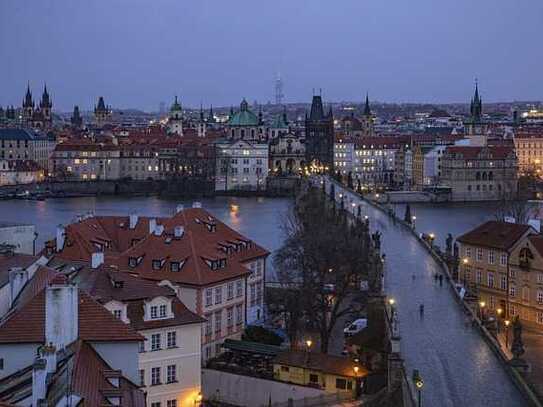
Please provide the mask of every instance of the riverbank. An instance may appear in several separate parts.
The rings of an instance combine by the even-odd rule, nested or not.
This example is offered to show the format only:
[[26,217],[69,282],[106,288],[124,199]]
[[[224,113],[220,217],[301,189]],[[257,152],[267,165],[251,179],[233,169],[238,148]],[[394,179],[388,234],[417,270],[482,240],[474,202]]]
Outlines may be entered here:
[[440,251],[438,252],[435,246],[430,244],[417,233],[416,228],[411,224],[398,217],[392,209],[384,206],[380,203],[367,199],[336,181],[332,180],[339,191],[339,187],[344,191],[344,195],[351,194],[382,212],[391,219],[396,224],[400,224],[402,228],[416,238],[416,239],[426,252],[430,254],[445,276],[449,283],[448,288],[453,291],[453,295],[457,303],[459,303],[463,311],[475,324],[481,336],[485,341],[517,388],[529,404],[527,405],[541,407],[541,402],[530,386],[525,377],[509,364],[509,358],[503,350],[498,342],[487,329],[479,318],[477,314],[462,298],[455,284],[448,265],[443,259]]

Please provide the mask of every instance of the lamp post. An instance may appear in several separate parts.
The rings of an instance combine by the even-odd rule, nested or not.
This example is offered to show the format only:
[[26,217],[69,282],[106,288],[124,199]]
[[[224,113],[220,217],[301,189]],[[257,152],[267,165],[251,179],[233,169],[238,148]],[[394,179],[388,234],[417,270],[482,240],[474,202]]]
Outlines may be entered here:
[[432,249],[433,247],[433,243],[435,239],[435,235],[434,233],[430,233],[429,235],[430,245]]
[[424,385],[424,384],[423,380],[419,373],[418,369],[414,369],[413,372],[413,382],[416,388],[417,392],[418,403],[418,407],[422,407],[422,389]]
[[394,314],[395,310],[394,307],[395,303],[395,299],[394,298],[389,298],[388,300],[388,304],[389,304],[391,311],[390,318],[392,321]]
[[486,305],[485,301],[480,301],[479,305],[480,307],[480,317],[482,321],[484,318],[484,309]]
[[414,230],[416,226],[416,220],[417,218],[414,214],[412,217],[412,224]]
[[359,366],[356,366],[356,364],[353,368],[355,376],[355,396],[357,399],[360,395],[361,391],[361,387],[358,375],[359,371]]
[[466,271],[469,263],[469,259],[466,257],[462,259],[463,266],[463,278],[464,288],[467,289]]
[[196,407],[200,407],[203,399],[202,393],[200,391],[196,396],[194,400],[194,404]]
[[504,322],[505,326],[506,345],[506,349],[508,349],[508,334],[510,322],[509,320],[505,320]]
[[503,311],[503,309],[502,308],[498,308],[496,309],[497,321],[497,331],[499,334],[500,330],[500,321]]

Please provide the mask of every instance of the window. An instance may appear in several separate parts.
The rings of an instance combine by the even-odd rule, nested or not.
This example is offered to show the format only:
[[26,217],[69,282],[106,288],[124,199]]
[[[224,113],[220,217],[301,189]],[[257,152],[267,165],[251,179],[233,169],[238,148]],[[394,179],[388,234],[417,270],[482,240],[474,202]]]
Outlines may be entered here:
[[144,341],[140,341],[139,344],[139,352],[141,353],[145,352],[145,343]]
[[542,290],[538,290],[537,293],[537,302],[539,303],[543,303],[543,292]]
[[152,402],[151,405],[151,407],[161,407],[161,403],[159,402]]
[[476,282],[477,284],[481,284],[482,282],[482,272],[480,269],[476,271]]
[[537,314],[536,319],[538,324],[543,324],[543,312],[537,312]]
[[232,300],[234,296],[234,283],[232,282],[227,284],[227,300]]
[[171,331],[167,333],[167,347],[170,348],[176,347],[176,331]]
[[465,249],[465,253],[466,257],[471,258],[471,249],[470,247],[466,247]]
[[514,285],[510,285],[510,295],[511,297],[515,297],[516,293],[516,287]]
[[510,304],[510,315],[512,316],[516,316],[517,314],[517,308],[514,304]]
[[233,319],[234,309],[235,308],[231,307],[227,309],[227,326],[228,328],[232,328],[233,324]]
[[481,248],[477,248],[476,256],[476,260],[477,262],[481,262],[482,261],[483,253],[483,249]]
[[236,283],[236,297],[241,297],[243,294],[243,289],[242,280],[238,280]]
[[207,307],[212,306],[213,300],[212,298],[213,294],[212,289],[206,289],[205,294],[205,304]]
[[507,255],[506,253],[502,253],[500,257],[500,265],[502,266],[506,266],[507,264]]
[[490,272],[489,271],[487,275],[487,279],[488,287],[494,288],[494,273]]
[[344,379],[337,378],[336,381],[336,389],[346,389],[346,380]]
[[167,368],[167,383],[172,383],[177,381],[176,372],[176,365],[168,365]]
[[145,371],[144,369],[140,369],[139,372],[139,378],[140,386],[145,386]]
[[205,324],[204,331],[205,336],[211,336],[212,332],[212,314],[208,314],[204,316],[206,320]]
[[318,375],[316,374],[311,374],[310,373],[309,378],[310,383],[314,384],[318,384]]
[[220,335],[221,331],[222,317],[222,309],[221,311],[215,312],[215,333],[219,335]]
[[243,311],[242,304],[238,304],[237,306],[236,304],[236,323],[237,325],[242,324],[243,320]]
[[256,287],[255,283],[251,283],[253,284],[250,284],[250,306],[254,306],[256,301]]
[[159,334],[152,334],[151,337],[151,350],[155,351],[156,350],[160,350],[161,348],[161,335]]
[[289,372],[289,367],[287,366],[281,366],[281,371],[285,372]]
[[171,399],[173,400],[167,400],[167,407],[177,407],[177,400],[175,399]]
[[180,270],[180,263],[178,262],[171,262],[170,265],[170,271],[175,272],[181,271]]
[[116,319],[121,319],[122,315],[122,311],[120,310],[115,310],[114,309],[113,314]]
[[158,316],[158,307],[156,306],[151,306],[150,309],[151,313],[150,311],[151,317],[152,319],[156,319]]
[[155,367],[151,369],[151,385],[157,385],[161,384],[161,374],[160,367]]
[[256,283],[256,305],[260,305],[262,300],[262,284],[260,283]]
[[215,288],[215,304],[221,304],[222,302],[222,286],[218,286],[220,287]]
[[489,250],[488,255],[488,263],[490,264],[494,264],[494,252],[493,250]]
[[506,275],[502,274],[500,278],[500,287],[502,290],[506,290],[507,288],[507,279]]
[[160,260],[152,260],[152,266],[153,270],[160,270],[162,265],[162,261]]
[[160,317],[162,318],[166,317],[166,305],[160,305],[159,309],[160,313]]

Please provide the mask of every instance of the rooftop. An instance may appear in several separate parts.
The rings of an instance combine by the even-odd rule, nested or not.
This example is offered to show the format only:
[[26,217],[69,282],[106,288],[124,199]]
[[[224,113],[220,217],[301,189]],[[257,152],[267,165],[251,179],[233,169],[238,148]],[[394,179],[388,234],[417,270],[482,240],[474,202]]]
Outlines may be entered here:
[[457,238],[460,243],[474,246],[478,246],[498,249],[501,250],[509,250],[527,233],[534,230],[528,225],[496,221],[488,221]]

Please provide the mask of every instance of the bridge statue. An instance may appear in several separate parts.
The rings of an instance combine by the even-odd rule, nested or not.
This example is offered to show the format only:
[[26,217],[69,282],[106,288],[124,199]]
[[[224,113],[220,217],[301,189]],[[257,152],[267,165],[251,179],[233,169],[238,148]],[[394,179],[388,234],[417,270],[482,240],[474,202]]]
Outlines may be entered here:
[[452,250],[453,238],[451,234],[449,233],[446,240],[446,254],[450,256],[451,254],[452,256]]

